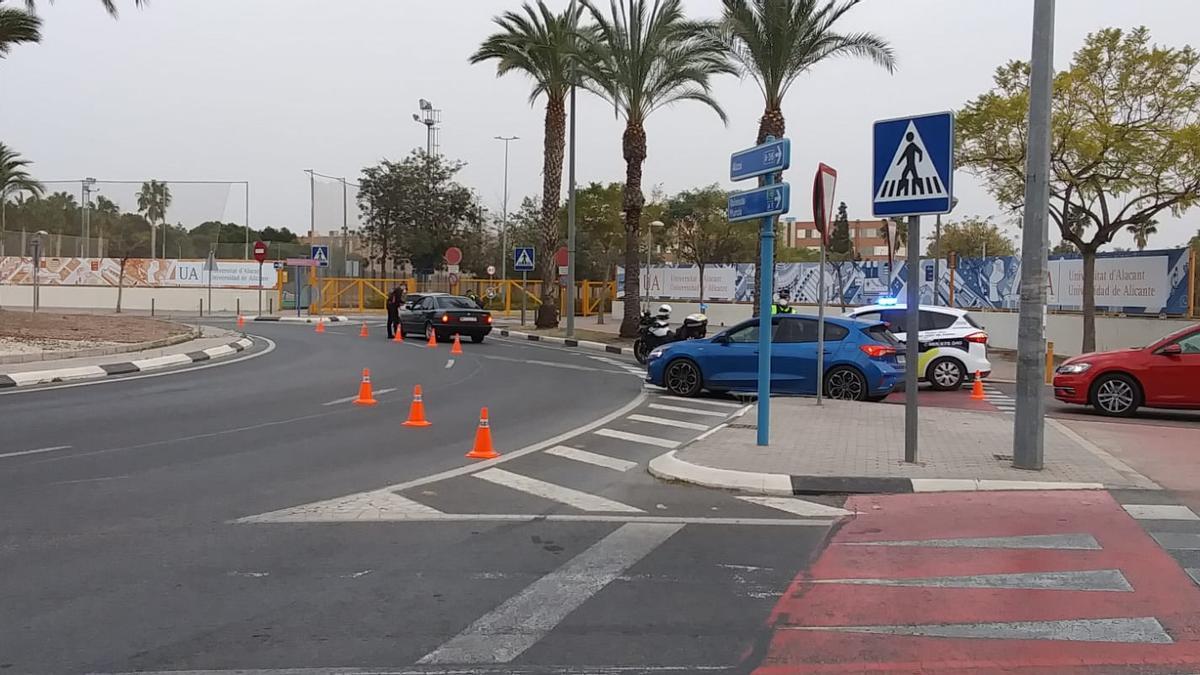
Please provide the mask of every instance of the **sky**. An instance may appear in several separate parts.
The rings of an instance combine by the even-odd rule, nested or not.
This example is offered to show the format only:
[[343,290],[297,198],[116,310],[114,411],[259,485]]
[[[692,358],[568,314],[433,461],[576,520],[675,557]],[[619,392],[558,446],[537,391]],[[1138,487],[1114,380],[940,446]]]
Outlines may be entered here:
[[[504,145],[494,136],[520,136],[509,148],[509,209],[541,190],[543,105],[527,103],[531,82],[516,74],[497,79],[494,64],[469,65],[467,58],[494,29],[494,15],[520,6],[519,0],[153,0],[141,11],[125,0],[118,21],[107,17],[98,0],[41,1],[38,8],[45,21],[42,44],[17,46],[0,64],[0,139],[33,161],[35,177],[48,179],[249,181],[251,226],[308,231],[310,216],[309,170],[350,179],[382,159],[398,160],[425,143],[426,127],[411,120],[422,97],[442,110],[441,152],[467,164],[458,177],[498,214],[503,207]],[[863,59],[825,61],[797,81],[783,105],[793,150],[793,215],[810,220],[808,187],[818,161],[839,170],[837,199],[846,201],[851,219],[870,219],[870,128],[873,120],[959,108],[990,87],[993,70],[1004,61],[1029,58],[1033,0],[865,0],[838,23],[842,32],[871,31],[891,41],[899,64],[894,75]],[[755,82],[729,76],[716,79],[715,95],[730,116],[726,127],[710,109],[690,101],[655,112],[647,123],[648,147],[644,188],[672,192],[715,183],[728,188],[728,154],[752,144],[763,105]],[[1196,41],[1200,4],[1194,0],[1058,0],[1054,64],[1064,68],[1087,33],[1106,27],[1148,26],[1155,42],[1175,47]],[[622,180],[621,125],[610,105],[582,91],[578,101],[578,179],[581,184]],[[191,218],[244,221],[244,186],[174,186],[177,208]],[[955,175],[956,215],[992,215],[1015,236],[1017,229],[975,179],[961,170]],[[1174,221],[1163,217],[1150,248],[1182,245],[1200,227],[1200,210]],[[341,186],[322,182],[317,189],[318,231],[341,227]],[[720,0],[684,0],[690,16],[713,18],[719,14]],[[100,189],[124,206],[135,187],[101,184]],[[1132,247],[1132,236],[1123,233],[1113,245]]]

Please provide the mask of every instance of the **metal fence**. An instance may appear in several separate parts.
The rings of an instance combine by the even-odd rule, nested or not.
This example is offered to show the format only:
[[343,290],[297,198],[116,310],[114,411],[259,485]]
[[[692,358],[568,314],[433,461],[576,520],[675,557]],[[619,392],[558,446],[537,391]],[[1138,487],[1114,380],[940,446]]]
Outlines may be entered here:
[[[403,286],[407,292],[442,292],[464,295],[471,291],[482,300],[485,308],[509,316],[522,310],[535,311],[542,303],[541,295],[542,285],[541,280],[533,280],[523,283],[519,280],[473,279],[460,279],[453,284],[445,274],[424,279],[358,278],[334,277],[305,279],[304,287],[315,281],[317,292],[313,304],[316,313],[325,314],[344,312],[361,313],[385,310],[386,295],[397,285]],[[579,281],[577,285],[576,315],[585,316],[611,311],[616,294],[616,282]],[[281,282],[276,289],[279,307],[292,307],[294,292],[287,283]],[[560,314],[565,313],[566,293],[559,292]]]

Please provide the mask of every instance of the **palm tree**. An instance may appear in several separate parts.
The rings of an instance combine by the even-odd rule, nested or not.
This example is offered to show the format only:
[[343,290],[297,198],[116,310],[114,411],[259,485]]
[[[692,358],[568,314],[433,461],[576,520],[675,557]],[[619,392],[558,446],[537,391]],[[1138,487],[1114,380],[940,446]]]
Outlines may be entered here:
[[[114,17],[118,16],[118,11],[115,0],[100,0],[102,5],[108,13]],[[28,11],[32,13],[36,10],[36,0],[26,0],[25,3]],[[149,0],[133,0],[133,4],[137,7],[145,6]]]
[[0,58],[4,58],[11,49],[13,45],[21,43],[38,43],[41,38],[40,29],[42,20],[32,13],[0,4]]
[[557,326],[556,280],[554,259],[550,252],[556,249],[561,239],[558,220],[565,141],[566,117],[565,101],[571,85],[574,46],[580,10],[570,8],[557,15],[546,6],[543,0],[537,0],[536,5],[525,3],[521,12],[509,11],[492,19],[502,30],[487,38],[469,59],[472,64],[493,60],[497,62],[497,77],[513,72],[522,73],[534,81],[529,99],[532,106],[542,95],[546,98],[543,151],[543,190],[539,229],[540,248],[545,252],[541,257],[542,299],[535,324],[540,327]]
[[[765,142],[768,136],[784,139],[786,126],[782,108],[785,96],[799,76],[826,59],[839,56],[866,57],[893,73],[896,59],[888,42],[873,33],[838,33],[834,25],[860,0],[723,0],[724,14],[719,33],[738,69],[753,78],[763,94],[765,106],[756,137],[756,145]],[[761,247],[756,247],[756,288],[762,288]],[[757,314],[759,305],[756,301],[753,312]]]
[[638,321],[640,223],[645,200],[642,190],[642,168],[647,155],[647,141],[644,125],[649,115],[660,108],[681,101],[697,101],[709,107],[726,123],[727,118],[721,106],[710,96],[710,79],[713,75],[733,72],[722,45],[712,38],[714,25],[688,20],[684,15],[680,0],[610,0],[609,13],[600,12],[593,0],[582,0],[596,23],[582,34],[580,66],[584,79],[581,84],[610,102],[625,121],[622,144],[626,170],[623,198],[625,229],[625,303],[620,335],[628,337],[636,336]]
[[1145,249],[1149,236],[1157,233],[1157,227],[1158,221],[1154,219],[1147,219],[1141,222],[1132,224],[1127,226],[1127,231],[1134,235],[1136,247],[1140,251]]
[[0,258],[5,254],[6,217],[7,203],[9,195],[24,192],[28,192],[35,196],[40,196],[43,191],[43,186],[31,177],[26,169],[31,164],[30,160],[22,158],[20,154],[0,142]]
[[155,180],[143,183],[137,197],[138,212],[143,214],[150,224],[151,240],[151,259],[156,256],[155,247],[157,227],[161,224],[165,223],[166,213],[171,204],[171,196],[169,187],[166,183]]

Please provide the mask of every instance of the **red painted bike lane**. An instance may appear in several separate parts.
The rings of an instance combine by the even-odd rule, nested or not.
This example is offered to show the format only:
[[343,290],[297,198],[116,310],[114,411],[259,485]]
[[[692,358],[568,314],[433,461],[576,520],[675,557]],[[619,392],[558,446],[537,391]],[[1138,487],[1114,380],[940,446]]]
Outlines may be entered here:
[[794,580],[770,616],[771,637],[757,674],[808,673],[913,673],[917,672],[1038,673],[1128,672],[1129,665],[1154,673],[1195,672],[1200,663],[1200,591],[1179,567],[1105,491],[1062,491],[877,495],[850,498],[845,507],[860,514],[840,529],[810,571]]

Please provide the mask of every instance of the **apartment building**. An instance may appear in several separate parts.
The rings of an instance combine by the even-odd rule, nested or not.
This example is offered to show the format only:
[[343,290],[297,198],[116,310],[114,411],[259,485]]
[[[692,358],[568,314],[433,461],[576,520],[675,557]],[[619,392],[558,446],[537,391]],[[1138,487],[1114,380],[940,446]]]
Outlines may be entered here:
[[[888,255],[886,233],[883,220],[851,220],[849,224],[849,235],[854,248],[863,260],[887,261]],[[788,247],[797,248],[803,247],[816,248],[820,245],[820,234],[813,221],[802,221],[791,218],[784,218],[781,222],[781,244]],[[902,246],[897,252],[897,257],[904,257],[904,250]]]

